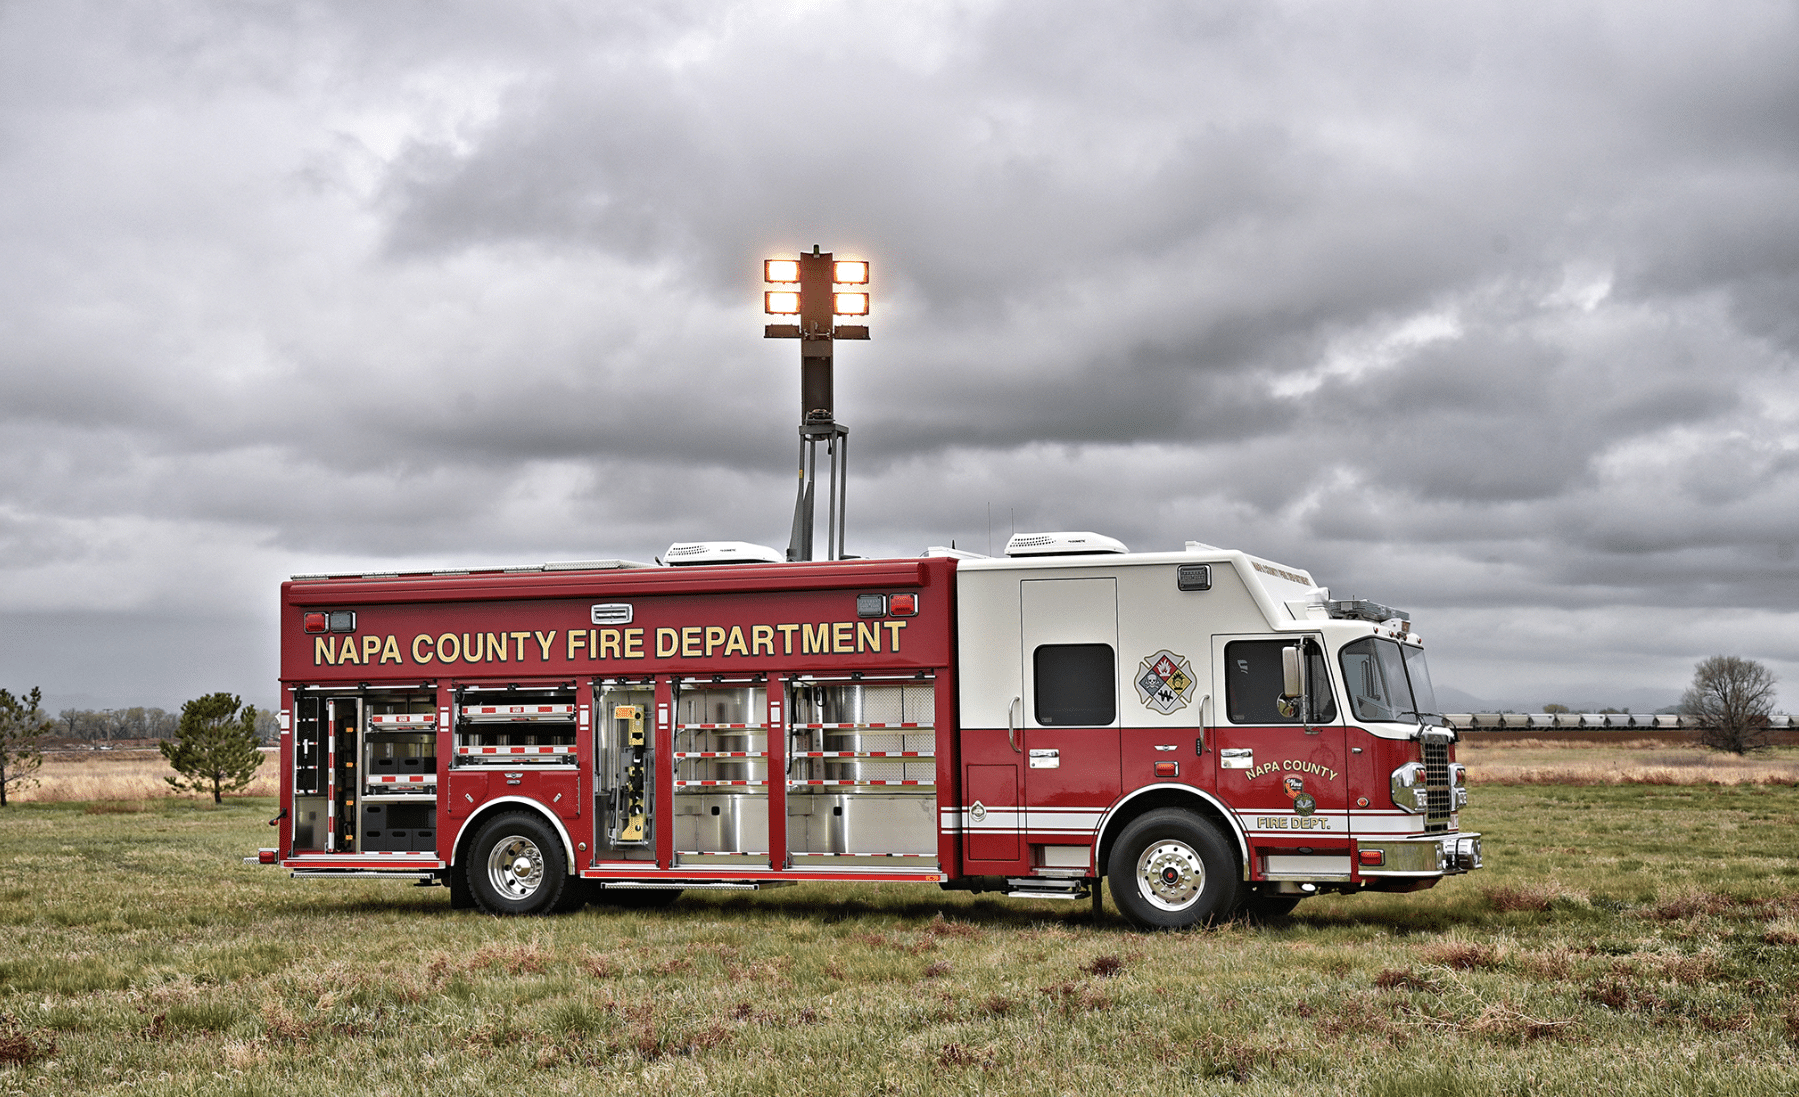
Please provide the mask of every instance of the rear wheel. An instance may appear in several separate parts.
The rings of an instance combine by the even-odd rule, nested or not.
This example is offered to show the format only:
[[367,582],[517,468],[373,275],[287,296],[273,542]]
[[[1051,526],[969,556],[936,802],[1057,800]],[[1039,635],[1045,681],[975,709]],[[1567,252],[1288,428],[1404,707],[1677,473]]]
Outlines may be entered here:
[[558,909],[574,882],[568,873],[559,837],[538,817],[523,813],[507,813],[484,824],[471,845],[463,869],[470,894],[483,911],[503,915],[542,914]]
[[1147,928],[1178,929],[1227,917],[1236,905],[1239,889],[1238,873],[1234,856],[1216,829],[1190,812],[1172,807],[1151,811],[1127,825],[1114,844],[1107,865],[1114,903],[1131,922]]

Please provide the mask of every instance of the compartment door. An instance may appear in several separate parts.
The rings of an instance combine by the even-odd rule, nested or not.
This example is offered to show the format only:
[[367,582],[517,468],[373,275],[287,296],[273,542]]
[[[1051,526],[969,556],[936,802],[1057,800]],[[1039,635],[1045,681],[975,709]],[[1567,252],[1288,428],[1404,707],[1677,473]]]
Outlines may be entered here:
[[1024,580],[1021,584],[1021,654],[1024,689],[1023,741],[1026,832],[1031,845],[1088,845],[1093,839],[1099,819],[1120,795],[1119,668],[1116,578]]

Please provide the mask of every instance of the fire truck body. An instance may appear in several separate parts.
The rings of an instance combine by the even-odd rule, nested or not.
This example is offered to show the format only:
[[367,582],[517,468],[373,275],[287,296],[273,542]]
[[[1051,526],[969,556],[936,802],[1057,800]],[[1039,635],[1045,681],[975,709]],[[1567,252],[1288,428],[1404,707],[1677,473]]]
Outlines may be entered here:
[[448,574],[297,578],[283,586],[282,838],[261,856],[303,876],[397,876],[450,884],[453,902],[505,913],[567,909],[586,900],[660,902],[691,888],[764,888],[807,880],[916,881],[1023,896],[1079,898],[1110,878],[1118,907],[1140,925],[1181,926],[1253,905],[1278,910],[1317,890],[1410,890],[1479,865],[1479,836],[1459,833],[1455,813],[1464,797],[1448,729],[1433,726],[1421,644],[1384,607],[1334,602],[1301,571],[1198,543],[1179,553],[1132,553],[1091,534],[1015,538],[1011,557],[649,567],[612,562]]

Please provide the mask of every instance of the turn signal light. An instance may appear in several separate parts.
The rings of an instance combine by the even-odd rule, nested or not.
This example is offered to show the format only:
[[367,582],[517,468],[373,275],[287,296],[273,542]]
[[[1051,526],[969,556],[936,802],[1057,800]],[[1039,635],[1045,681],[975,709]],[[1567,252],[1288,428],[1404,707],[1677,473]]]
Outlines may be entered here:
[[1179,774],[1179,764],[1176,762],[1157,762],[1153,764],[1156,777],[1177,777]]

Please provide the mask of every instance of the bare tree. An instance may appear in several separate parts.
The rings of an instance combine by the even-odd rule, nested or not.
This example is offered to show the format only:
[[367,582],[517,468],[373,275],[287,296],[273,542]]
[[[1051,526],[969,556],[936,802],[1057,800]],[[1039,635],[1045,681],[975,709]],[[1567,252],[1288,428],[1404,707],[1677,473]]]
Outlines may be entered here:
[[1699,718],[1698,741],[1709,747],[1741,754],[1766,748],[1770,743],[1769,718],[1775,699],[1776,676],[1758,662],[1736,656],[1716,655],[1697,663],[1692,683],[1683,696],[1680,705],[1681,713]]

